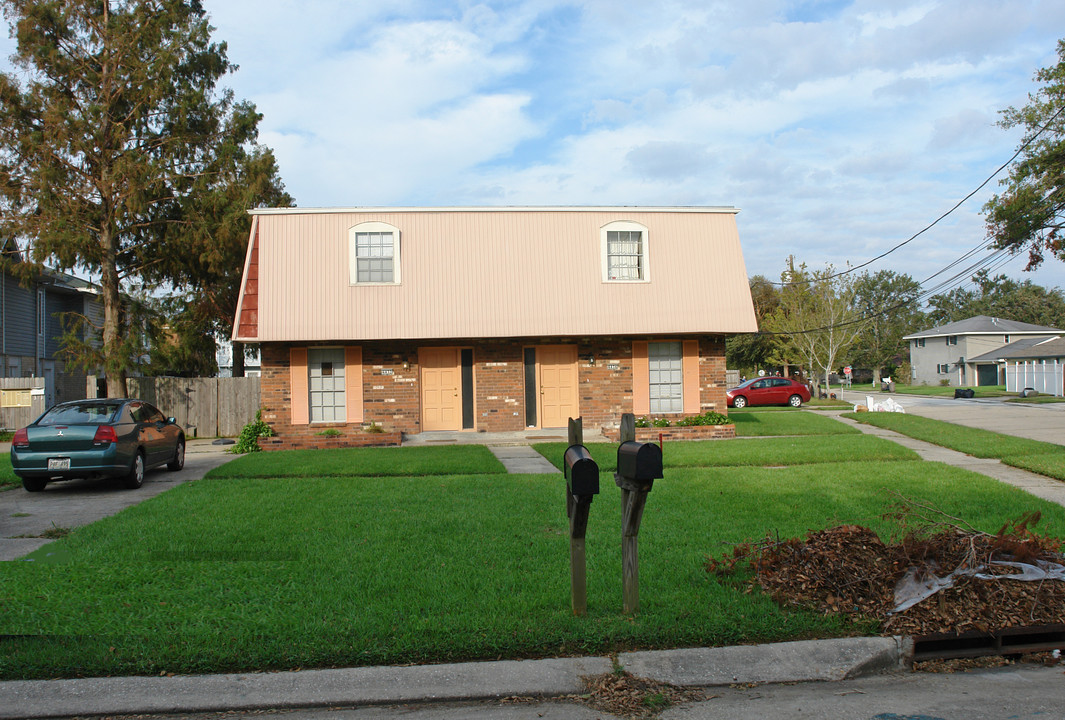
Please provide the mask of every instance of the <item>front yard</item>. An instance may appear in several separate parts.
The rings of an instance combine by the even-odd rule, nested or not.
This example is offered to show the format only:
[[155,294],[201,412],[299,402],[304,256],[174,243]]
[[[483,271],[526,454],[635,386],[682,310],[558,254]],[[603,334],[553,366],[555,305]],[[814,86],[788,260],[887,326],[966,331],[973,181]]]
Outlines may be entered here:
[[[179,487],[43,547],[26,562],[0,563],[0,678],[242,671],[607,653],[627,649],[721,645],[875,632],[875,622],[849,622],[810,611],[785,609],[738,578],[720,579],[704,571],[705,560],[749,538],[802,536],[808,531],[850,523],[866,525],[885,537],[908,529],[882,517],[901,495],[928,503],[989,532],[1033,509],[1044,513],[1041,530],[1065,538],[1065,509],[970,472],[922,461],[894,444],[857,434],[833,419],[797,412],[777,413],[792,430],[813,420],[835,423],[837,433],[815,436],[665,444],[666,475],[650,493],[640,534],[640,611],[634,618],[621,614],[620,495],[610,473],[612,446],[591,446],[603,472],[588,526],[588,616],[576,619],[569,609],[568,529],[562,475],[506,475],[479,447],[434,447],[431,462],[421,448],[267,453],[240,458],[200,480]],[[542,451],[556,463],[562,454],[553,444]]]

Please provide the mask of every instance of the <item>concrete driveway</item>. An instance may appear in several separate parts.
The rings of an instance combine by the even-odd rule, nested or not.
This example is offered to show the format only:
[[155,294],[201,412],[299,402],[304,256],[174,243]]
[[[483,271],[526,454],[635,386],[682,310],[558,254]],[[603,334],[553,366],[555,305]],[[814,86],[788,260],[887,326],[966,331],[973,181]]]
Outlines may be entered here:
[[54,527],[71,529],[88,524],[146,500],[182,483],[201,478],[209,470],[237,457],[224,451],[231,446],[213,445],[211,440],[193,440],[188,443],[184,468],[177,472],[168,471],[164,466],[147,472],[142,487],[135,490],[125,489],[119,479],[77,480],[49,484],[42,493],[30,493],[20,487],[0,492],[0,561],[13,560],[34,551],[52,540],[40,536]]
[[842,392],[842,399],[849,403],[864,404],[868,395],[880,401],[889,397],[904,407],[907,413],[953,423],[1061,445],[1065,445],[1065,403],[1032,404],[1004,402],[1006,398],[968,399],[939,398],[896,394],[874,393],[857,389]]

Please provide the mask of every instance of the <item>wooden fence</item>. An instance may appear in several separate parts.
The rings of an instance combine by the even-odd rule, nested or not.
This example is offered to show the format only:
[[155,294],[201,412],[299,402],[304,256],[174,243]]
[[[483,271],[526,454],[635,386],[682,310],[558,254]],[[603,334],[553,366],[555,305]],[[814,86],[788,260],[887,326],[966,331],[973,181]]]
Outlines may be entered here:
[[186,431],[190,436],[205,437],[229,437],[238,435],[244,426],[255,419],[255,415],[260,406],[260,377],[234,378],[188,378],[159,377],[155,378],[127,378],[128,394],[156,405],[166,416],[175,418],[182,427],[193,428]]
[[11,429],[22,428],[37,419],[46,409],[45,388],[45,378],[0,378],[0,428]]

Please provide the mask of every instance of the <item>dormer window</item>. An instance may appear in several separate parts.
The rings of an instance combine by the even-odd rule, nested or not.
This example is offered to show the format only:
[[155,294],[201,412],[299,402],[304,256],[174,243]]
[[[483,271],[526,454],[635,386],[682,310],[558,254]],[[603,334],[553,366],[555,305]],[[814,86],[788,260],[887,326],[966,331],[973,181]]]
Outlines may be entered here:
[[400,284],[400,234],[398,228],[388,224],[379,222],[366,222],[350,228],[349,237],[350,284],[372,284]]
[[649,280],[648,263],[648,232],[645,226],[629,221],[616,221],[601,227],[601,248],[602,278],[604,282],[645,282]]

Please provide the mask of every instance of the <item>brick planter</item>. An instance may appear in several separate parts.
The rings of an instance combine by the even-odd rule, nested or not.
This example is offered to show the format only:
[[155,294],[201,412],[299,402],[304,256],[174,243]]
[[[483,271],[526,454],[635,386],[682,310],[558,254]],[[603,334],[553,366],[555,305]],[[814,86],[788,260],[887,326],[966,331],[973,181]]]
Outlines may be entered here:
[[[665,441],[721,439],[734,439],[736,436],[734,424],[719,425],[636,428],[636,439],[640,442],[657,442],[660,436]],[[619,428],[604,428],[601,433],[613,442],[618,442],[620,434]]]
[[259,444],[263,451],[276,450],[307,449],[333,449],[357,447],[386,446],[400,446],[402,439],[402,432],[387,432],[377,433],[344,431],[338,436],[296,435],[277,436],[259,439]]

